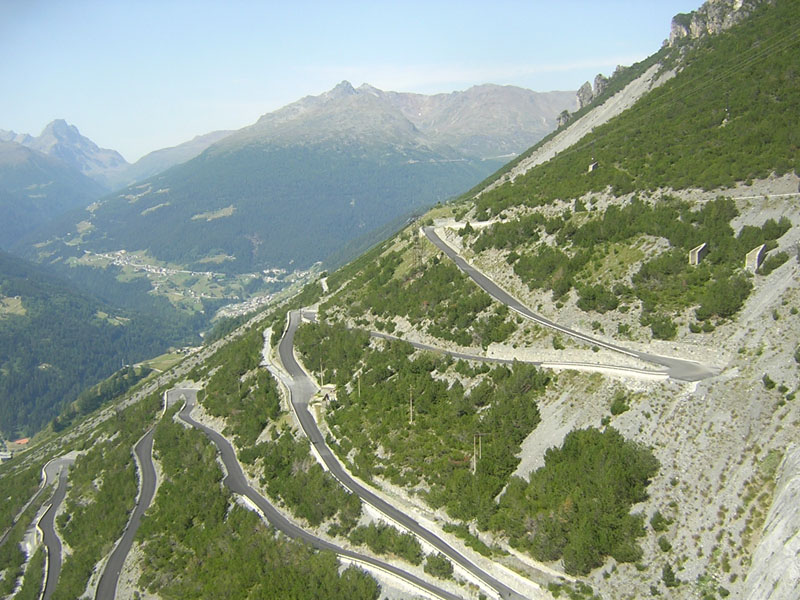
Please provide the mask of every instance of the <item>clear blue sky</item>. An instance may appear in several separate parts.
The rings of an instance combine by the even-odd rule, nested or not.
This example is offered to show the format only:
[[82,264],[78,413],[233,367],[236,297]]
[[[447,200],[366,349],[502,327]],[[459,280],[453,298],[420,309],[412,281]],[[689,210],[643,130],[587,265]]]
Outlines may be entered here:
[[49,121],[62,117],[102,147],[117,149],[131,163],[151,150],[174,145],[215,129],[236,129],[254,122],[258,117],[307,95],[322,93],[345,79],[357,86],[365,82],[385,90],[427,93],[448,92],[483,83],[510,84],[541,91],[576,89],[599,72],[610,74],[617,64],[630,64],[656,51],[669,34],[671,17],[700,7],[701,0],[438,1],[434,0],[374,1],[211,2],[202,0],[0,0],[0,128],[38,135]]

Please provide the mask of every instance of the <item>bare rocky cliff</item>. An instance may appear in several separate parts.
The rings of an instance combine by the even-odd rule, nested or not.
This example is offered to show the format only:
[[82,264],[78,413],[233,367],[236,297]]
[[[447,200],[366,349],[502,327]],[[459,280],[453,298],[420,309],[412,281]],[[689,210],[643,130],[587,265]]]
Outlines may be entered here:
[[[726,30],[747,18],[760,5],[765,3],[774,3],[775,0],[709,0],[696,11],[678,14],[672,19],[669,39],[666,43],[671,47],[675,46],[680,40],[694,40],[709,35],[716,35]],[[589,106],[592,102],[600,97],[607,88],[610,81],[625,68],[619,65],[611,77],[607,77],[602,74],[596,74],[593,84],[588,80],[576,91],[576,102],[579,109]],[[559,127],[567,123],[569,119],[569,114],[561,116],[558,121]]]
[[774,3],[774,0],[708,0],[696,11],[676,15],[672,21],[669,41],[669,45],[673,46],[680,40],[687,39],[697,39],[707,35],[714,35],[726,30],[747,18],[757,7],[765,2]]

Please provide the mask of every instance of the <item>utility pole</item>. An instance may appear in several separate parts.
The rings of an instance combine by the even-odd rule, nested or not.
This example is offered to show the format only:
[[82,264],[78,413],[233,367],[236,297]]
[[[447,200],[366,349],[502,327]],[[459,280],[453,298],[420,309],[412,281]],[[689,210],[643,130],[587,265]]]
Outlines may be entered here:
[[476,451],[476,435],[473,435],[473,451],[471,463],[471,470],[473,475],[477,474],[476,473],[477,462]]
[[322,364],[322,357],[320,357],[320,387],[324,387],[324,376]]
[[477,461],[482,458],[482,437],[490,434],[486,433],[473,433],[473,444],[472,467],[472,474],[475,475],[477,468]]
[[409,391],[409,400],[410,410],[409,415],[410,415],[409,419],[409,423],[413,425],[413,389],[412,387]]
[[415,264],[417,271],[420,267],[421,263],[421,249],[420,238],[422,234],[420,229],[414,239],[414,252]]

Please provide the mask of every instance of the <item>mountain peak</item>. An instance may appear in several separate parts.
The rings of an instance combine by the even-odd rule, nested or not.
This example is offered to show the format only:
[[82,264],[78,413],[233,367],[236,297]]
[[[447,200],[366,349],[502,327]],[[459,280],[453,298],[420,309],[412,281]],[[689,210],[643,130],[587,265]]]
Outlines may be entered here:
[[48,124],[43,130],[38,139],[45,143],[55,143],[59,142],[76,143],[83,145],[89,145],[97,148],[95,143],[81,135],[77,127],[68,123],[63,119],[55,119]]
[[77,127],[68,123],[65,119],[59,119],[61,118],[52,120],[44,129],[44,131],[51,131],[61,133],[68,131],[74,133],[79,133]]
[[39,137],[27,139],[25,145],[42,153],[59,159],[105,186],[109,187],[107,176],[108,172],[124,168],[127,164],[124,158],[115,151],[101,148],[90,139],[82,135],[76,126],[69,124],[65,119],[55,119],[46,126]]
[[336,99],[353,95],[357,93],[349,81],[344,80],[338,84],[331,90],[325,94],[326,97]]

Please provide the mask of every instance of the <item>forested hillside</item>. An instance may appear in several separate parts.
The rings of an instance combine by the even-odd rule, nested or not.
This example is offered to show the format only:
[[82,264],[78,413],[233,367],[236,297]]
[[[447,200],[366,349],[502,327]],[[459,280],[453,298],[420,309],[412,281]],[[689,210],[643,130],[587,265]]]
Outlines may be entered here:
[[84,207],[105,192],[102,186],[57,159],[12,142],[0,141],[0,211],[4,217],[0,221],[0,248],[8,250],[25,236],[73,208]]
[[[662,188],[702,188],[708,190],[730,186],[738,182],[796,171],[800,160],[797,107],[800,103],[800,89],[796,80],[798,33],[791,25],[796,22],[796,2],[764,3],[751,18],[735,28],[735,33],[725,33],[696,40],[681,40],[675,47],[662,50],[661,71],[676,70],[676,76],[640,100],[633,108],[593,131],[572,148],[507,185],[481,195],[478,203],[479,214],[498,215],[504,208],[517,205],[534,206],[609,188],[617,195]],[[595,161],[598,168],[587,169]]]
[[100,302],[85,295],[48,272],[0,251],[0,399],[0,431],[8,437],[34,433],[56,416],[83,391],[122,367],[162,353],[171,345],[192,339],[190,323],[112,309]]
[[[63,247],[54,243],[36,251],[72,254],[77,251],[145,250],[159,260],[200,270],[209,269],[208,258],[224,257],[213,266],[216,271],[238,273],[257,272],[266,268],[305,268],[325,258],[343,245],[365,235],[396,218],[446,198],[481,176],[474,165],[459,161],[443,164],[442,157],[424,149],[398,152],[390,146],[366,146],[344,142],[337,145],[280,147],[265,142],[224,151],[206,151],[203,155],[105,201],[88,214],[75,219],[91,218],[92,229],[83,234],[80,245]],[[305,243],[310,235],[315,243]]]

